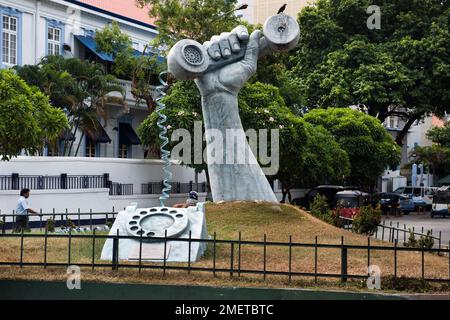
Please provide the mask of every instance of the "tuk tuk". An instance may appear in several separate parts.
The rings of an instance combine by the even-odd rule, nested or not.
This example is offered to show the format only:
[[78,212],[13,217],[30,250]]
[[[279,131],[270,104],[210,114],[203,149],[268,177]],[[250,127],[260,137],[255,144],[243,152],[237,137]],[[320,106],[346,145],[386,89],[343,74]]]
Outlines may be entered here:
[[446,217],[450,215],[450,186],[446,186],[437,190],[437,191],[433,198],[431,217],[434,218],[435,216],[439,216]]
[[369,195],[360,191],[343,191],[337,193],[335,197],[335,210],[339,210],[339,216],[350,219],[358,213],[361,207],[368,205],[369,201]]

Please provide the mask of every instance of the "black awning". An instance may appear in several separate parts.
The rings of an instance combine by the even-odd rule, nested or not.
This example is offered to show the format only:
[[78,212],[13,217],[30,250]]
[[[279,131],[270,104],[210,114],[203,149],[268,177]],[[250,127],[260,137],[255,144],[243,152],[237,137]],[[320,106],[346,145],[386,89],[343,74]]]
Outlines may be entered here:
[[139,138],[134,130],[130,124],[126,123],[120,123],[119,126],[119,144],[122,145],[140,145],[141,143],[140,139]]
[[85,128],[84,130],[86,134],[89,139],[90,140],[95,143],[111,143],[111,140],[101,124],[97,121],[95,126],[92,128]]

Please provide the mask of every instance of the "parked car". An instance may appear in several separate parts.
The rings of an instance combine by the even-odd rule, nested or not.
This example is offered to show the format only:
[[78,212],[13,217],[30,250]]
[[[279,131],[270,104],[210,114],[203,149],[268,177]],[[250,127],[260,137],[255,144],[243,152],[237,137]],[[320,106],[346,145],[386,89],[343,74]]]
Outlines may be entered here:
[[446,186],[437,190],[435,195],[433,199],[433,201],[431,213],[431,218],[434,218],[436,216],[441,216],[445,217],[450,216],[450,186]]
[[310,190],[306,194],[303,198],[299,198],[293,199],[291,203],[305,208],[310,210],[310,206],[317,194],[319,194],[326,197],[331,209],[333,209],[335,201],[334,199],[336,194],[341,191],[356,189],[352,187],[336,186],[326,185],[321,185],[323,186],[318,186]]
[[336,193],[334,201],[334,208],[336,211],[339,207],[339,216],[347,218],[353,218],[354,215],[357,214],[360,208],[369,204],[369,194],[360,191],[350,190],[345,191],[341,191]]
[[395,190],[394,193],[412,197],[415,205],[415,210],[417,211],[420,209],[427,210],[431,210],[432,203],[433,201],[433,197],[437,189],[438,188],[432,187],[402,187]]
[[383,192],[385,193],[377,193],[372,195],[371,202],[372,206],[380,205],[380,208],[383,214],[394,214],[398,211],[400,211],[404,214],[407,215],[415,210],[415,205],[412,197],[407,196],[395,193]]

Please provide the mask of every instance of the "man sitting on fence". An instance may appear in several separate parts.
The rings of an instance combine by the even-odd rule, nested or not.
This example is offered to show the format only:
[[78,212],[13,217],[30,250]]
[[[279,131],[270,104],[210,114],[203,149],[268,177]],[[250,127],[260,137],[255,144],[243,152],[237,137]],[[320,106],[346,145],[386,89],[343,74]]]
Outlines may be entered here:
[[184,208],[193,207],[197,206],[198,200],[198,193],[195,191],[191,191],[189,194],[189,196],[185,204],[178,204],[174,205],[174,208]]
[[15,221],[14,232],[30,231],[29,224],[28,226],[29,220],[29,214],[37,214],[37,212],[30,208],[28,202],[27,198],[28,199],[30,194],[30,190],[26,188],[21,190],[16,210],[16,216],[17,214]]

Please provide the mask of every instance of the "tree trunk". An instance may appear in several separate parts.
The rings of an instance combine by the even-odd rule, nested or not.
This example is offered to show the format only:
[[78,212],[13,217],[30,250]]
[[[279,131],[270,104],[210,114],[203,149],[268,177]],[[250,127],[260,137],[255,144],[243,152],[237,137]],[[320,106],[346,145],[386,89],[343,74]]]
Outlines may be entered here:
[[83,130],[81,137],[80,136],[80,141],[78,145],[74,156],[77,157],[78,155],[79,150],[80,146],[85,134],[85,133]]
[[396,142],[400,147],[403,147],[404,143],[404,139],[406,136],[409,130],[414,123],[414,122],[418,120],[418,117],[414,116],[410,118],[403,128],[401,132],[397,135]]

